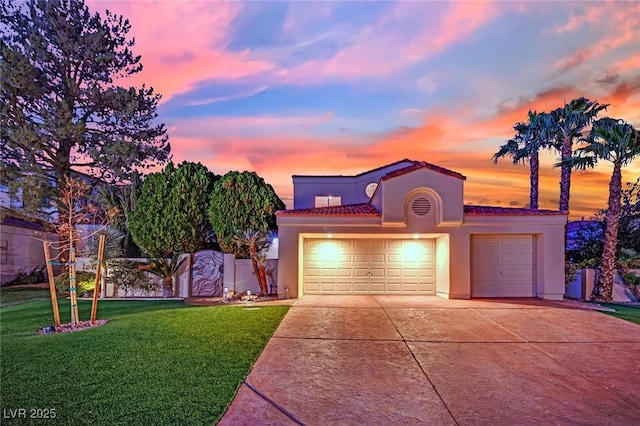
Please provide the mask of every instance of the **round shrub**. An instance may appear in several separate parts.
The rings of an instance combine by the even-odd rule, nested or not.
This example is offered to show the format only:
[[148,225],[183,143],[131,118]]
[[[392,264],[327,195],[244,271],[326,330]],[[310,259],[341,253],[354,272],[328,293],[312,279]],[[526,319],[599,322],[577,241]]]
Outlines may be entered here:
[[[96,274],[92,272],[84,271],[78,271],[76,274],[76,280],[77,284],[76,289],[78,295],[82,295],[93,291],[95,287],[95,282]],[[60,291],[69,291],[69,274],[65,272],[65,273],[59,275],[54,279],[56,288]]]

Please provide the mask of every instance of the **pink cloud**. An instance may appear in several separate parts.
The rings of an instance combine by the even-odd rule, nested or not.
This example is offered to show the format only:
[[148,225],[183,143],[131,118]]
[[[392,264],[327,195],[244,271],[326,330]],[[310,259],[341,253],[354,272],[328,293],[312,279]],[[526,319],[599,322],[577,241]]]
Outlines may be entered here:
[[443,18],[439,20],[436,26],[424,25],[423,29],[401,50],[403,59],[412,61],[420,60],[443,51],[449,46],[466,39],[474,32],[494,19],[500,14],[500,8],[493,2],[488,1],[476,2],[451,2]]
[[598,23],[603,17],[608,15],[607,4],[592,2],[580,3],[580,6],[587,7],[583,14],[572,13],[567,22],[563,25],[555,28],[555,33],[560,34],[570,32],[574,32],[585,25],[592,25]]
[[614,2],[603,6],[593,6],[582,19],[576,18],[570,26],[570,20],[566,31],[573,31],[585,24],[610,26],[611,30],[608,34],[589,46],[578,49],[568,56],[559,60],[554,64],[553,69],[564,72],[574,68],[584,63],[612,53],[615,50],[628,45],[633,46],[640,46],[640,3],[624,3],[624,8]]
[[143,71],[127,79],[127,83],[134,85],[146,84],[153,87],[164,96],[161,101],[165,102],[174,96],[192,90],[198,83],[213,79],[232,80],[267,71],[273,69],[273,65],[268,62],[252,59],[250,51],[232,52],[227,50],[229,32],[233,21],[241,11],[243,4],[236,2],[194,2],[164,1],[160,2],[138,1],[123,2],[122,1],[89,1],[90,8],[101,13],[108,9],[129,19],[132,26],[130,35],[136,38],[136,44],[133,49],[134,53],[142,55]]
[[[382,16],[375,22],[365,27],[354,39],[353,43],[326,60],[313,59],[289,70],[281,70],[275,75],[291,83],[304,83],[317,82],[338,76],[348,79],[364,77],[385,77],[414,63],[443,51],[451,45],[468,38],[472,33],[498,16],[500,9],[492,2],[456,2],[449,3],[442,19],[438,20],[434,17],[439,14],[443,3],[423,2],[399,2],[386,14]],[[407,42],[407,33],[414,26],[417,34]]]

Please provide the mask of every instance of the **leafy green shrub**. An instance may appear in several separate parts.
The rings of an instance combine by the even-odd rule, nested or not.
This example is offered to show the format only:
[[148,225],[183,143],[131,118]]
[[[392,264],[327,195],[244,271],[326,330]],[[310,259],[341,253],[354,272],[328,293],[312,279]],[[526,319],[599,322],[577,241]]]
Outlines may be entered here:
[[[78,271],[76,274],[76,280],[77,284],[76,289],[78,295],[82,295],[93,291],[95,287],[96,274],[92,272],[84,271]],[[54,281],[56,288],[60,291],[69,291],[69,274],[66,272],[57,276]]]
[[234,254],[237,258],[250,259],[248,246],[244,245],[238,246],[233,239],[236,233],[248,229],[265,233],[277,229],[275,211],[284,209],[285,205],[275,192],[272,186],[254,172],[243,172],[231,171],[215,182],[208,210],[208,216],[219,244],[223,252]]
[[116,259],[118,260],[113,260],[108,263],[108,271],[107,282],[113,284],[114,288],[121,289],[125,292],[125,296],[130,291],[134,291],[138,289],[151,292],[155,290],[155,283],[149,280],[140,266],[144,263],[126,259]]

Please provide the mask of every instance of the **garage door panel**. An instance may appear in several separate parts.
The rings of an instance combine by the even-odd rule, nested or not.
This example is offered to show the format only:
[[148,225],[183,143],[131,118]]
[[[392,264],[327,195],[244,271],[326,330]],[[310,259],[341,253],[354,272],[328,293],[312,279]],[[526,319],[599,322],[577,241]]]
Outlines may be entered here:
[[391,239],[334,239],[305,239],[303,250],[303,276],[304,294],[344,294],[351,293],[396,294],[415,293],[431,294],[435,293],[435,240]]
[[367,278],[369,274],[369,269],[367,268],[359,268],[359,267],[353,269],[353,276],[356,278]]
[[372,267],[369,271],[371,279],[372,278],[385,278],[386,276],[386,269],[384,268],[376,268]]
[[338,268],[337,273],[338,277],[343,278],[349,278],[353,276],[353,270],[349,268]]
[[471,272],[472,276],[471,297],[530,297],[534,295],[534,237],[530,235],[474,235],[471,239]]
[[401,278],[402,276],[402,269],[398,268],[388,268],[387,271],[387,276],[390,278]]
[[338,282],[336,286],[337,292],[340,293],[351,293],[352,291],[352,282],[348,281],[350,282]]

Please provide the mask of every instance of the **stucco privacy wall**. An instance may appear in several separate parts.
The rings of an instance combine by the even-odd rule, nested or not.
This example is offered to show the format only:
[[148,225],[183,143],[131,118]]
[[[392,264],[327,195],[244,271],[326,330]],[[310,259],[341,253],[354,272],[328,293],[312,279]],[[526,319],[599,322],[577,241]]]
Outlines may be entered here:
[[5,283],[14,279],[18,273],[30,273],[34,268],[45,266],[46,264],[44,252],[43,240],[48,240],[54,243],[51,249],[51,254],[53,258],[58,254],[56,249],[58,238],[56,234],[20,227],[6,225],[2,224],[0,228],[0,270],[1,272],[0,283]]
[[[533,246],[533,288],[530,295],[551,299],[562,299],[564,292],[564,227],[566,223],[566,213],[547,211],[531,211],[524,209],[469,208],[470,214],[464,214],[463,195],[464,177],[454,172],[414,162],[411,166],[391,172],[381,178],[380,183],[369,204],[321,209],[302,209],[278,212],[279,239],[280,243],[278,292],[284,292],[286,287],[291,295],[303,295],[303,279],[304,239],[340,238],[385,239],[431,239],[435,240],[436,294],[448,298],[469,298],[472,293],[472,240],[479,235],[530,235]],[[426,199],[430,205],[430,213],[419,218],[412,209],[412,202],[419,198]]]

